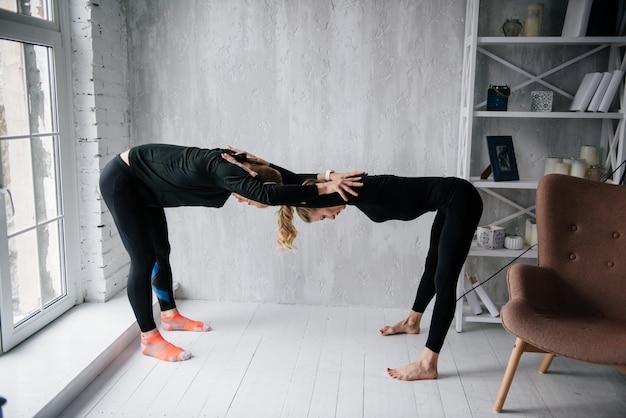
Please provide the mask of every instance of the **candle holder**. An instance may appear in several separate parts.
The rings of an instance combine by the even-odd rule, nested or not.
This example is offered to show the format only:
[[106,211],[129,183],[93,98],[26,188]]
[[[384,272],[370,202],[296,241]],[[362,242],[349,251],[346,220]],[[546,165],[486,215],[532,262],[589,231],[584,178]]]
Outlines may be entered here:
[[523,243],[524,241],[522,237],[513,235],[508,235],[505,237],[504,246],[505,248],[515,250],[519,250],[523,248]]
[[606,172],[605,168],[602,165],[598,164],[597,165],[593,165],[588,167],[585,177],[586,178],[590,180],[597,181],[602,181],[604,176],[605,176]]

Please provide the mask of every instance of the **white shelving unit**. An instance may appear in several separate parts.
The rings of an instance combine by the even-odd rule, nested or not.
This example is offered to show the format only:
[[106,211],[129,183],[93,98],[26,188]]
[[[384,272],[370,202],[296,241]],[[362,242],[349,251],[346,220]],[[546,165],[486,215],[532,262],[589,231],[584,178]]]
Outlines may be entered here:
[[[617,169],[609,181],[617,182],[624,171],[624,166],[618,167],[626,158],[624,146],[625,124],[625,104],[623,83],[619,90],[619,110],[606,113],[569,112],[563,104],[565,100],[569,105],[576,91],[567,91],[557,82],[563,73],[582,79],[584,75],[579,66],[590,60],[596,62],[599,54],[608,55],[608,61],[603,61],[602,67],[592,71],[607,71],[626,68],[624,53],[626,37],[561,37],[557,36],[525,37],[479,36],[480,0],[468,0],[464,46],[459,136],[458,176],[469,180],[480,190],[483,200],[493,199],[511,210],[493,219],[483,220],[483,224],[502,225],[521,216],[535,218],[535,204],[522,204],[513,200],[518,192],[535,190],[542,174],[536,167],[531,173],[520,172],[521,180],[496,182],[490,179],[481,180],[479,176],[485,167],[484,158],[486,147],[485,136],[507,134],[499,132],[491,132],[484,126],[491,122],[501,129],[503,121],[509,126],[517,124],[537,124],[537,135],[541,135],[541,124],[552,123],[570,124],[577,123],[597,124],[597,132],[594,139],[603,153],[601,162],[609,172]],[[561,99],[561,106],[550,112],[533,112],[515,109],[504,111],[486,111],[485,67],[491,65],[490,75],[498,74],[494,67],[516,75],[516,82],[510,86],[512,95],[529,90],[550,90]],[[499,317],[494,318],[487,312],[480,315],[470,315],[463,298],[457,302],[455,326],[458,332],[462,331],[464,322],[500,322]],[[520,250],[489,250],[480,248],[473,244],[468,257],[489,257],[513,259],[523,253],[527,248]],[[570,55],[554,54],[539,60],[510,60],[523,48],[533,54],[540,54],[542,49],[555,48],[574,51]],[[463,271],[458,282],[457,298],[464,294]],[[537,259],[536,249],[523,254],[522,258]],[[530,157],[519,153],[516,145],[517,162]],[[533,151],[533,158],[539,160],[539,151]],[[498,2],[489,1],[491,6],[497,6]],[[477,75],[484,78],[479,82]],[[570,155],[574,155],[574,150],[570,150]]]

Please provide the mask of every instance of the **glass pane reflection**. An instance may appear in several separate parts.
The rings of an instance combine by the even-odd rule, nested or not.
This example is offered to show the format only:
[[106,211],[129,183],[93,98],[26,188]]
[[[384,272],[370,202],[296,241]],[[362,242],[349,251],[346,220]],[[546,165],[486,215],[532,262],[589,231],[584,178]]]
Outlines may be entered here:
[[8,240],[9,248],[9,255],[11,274],[11,284],[13,304],[14,325],[19,323],[25,318],[40,310],[41,302],[38,259],[37,252],[37,235],[35,230],[32,230],[16,236]]
[[34,226],[36,221],[35,216],[35,203],[33,189],[33,173],[31,152],[31,141],[27,139],[3,141],[0,144],[0,152],[2,168],[2,178],[3,186],[7,188],[11,191],[13,200],[13,207],[12,209],[7,195],[5,195],[5,202],[7,218],[7,227],[9,235],[18,231]]
[[51,6],[51,0],[0,0],[0,9],[3,9],[14,12],[45,20],[52,21]]
[[62,244],[60,236],[61,223],[58,221],[42,227],[39,234],[39,259],[41,288],[43,303],[45,305],[53,301],[67,292],[63,286],[61,253],[60,249]]
[[58,201],[57,172],[55,165],[56,152],[55,137],[42,137],[33,140],[32,145],[35,197],[37,222],[40,224],[59,215],[60,210]]
[[52,102],[50,77],[53,76],[52,71],[51,48],[38,45],[27,44],[23,44],[24,53],[25,78],[27,85],[28,96],[30,107],[30,124],[31,134],[46,133],[50,133],[53,131],[52,120]]
[[0,40],[0,75],[0,108],[0,136],[17,136],[29,134],[29,122],[28,103],[24,70],[23,47],[23,43],[5,40]]

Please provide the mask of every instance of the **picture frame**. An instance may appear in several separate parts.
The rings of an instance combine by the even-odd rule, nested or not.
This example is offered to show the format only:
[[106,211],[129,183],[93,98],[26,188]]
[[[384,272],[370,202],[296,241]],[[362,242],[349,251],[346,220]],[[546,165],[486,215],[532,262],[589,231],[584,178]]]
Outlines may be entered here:
[[511,136],[487,136],[486,138],[490,162],[494,181],[512,181],[519,180],[519,175],[512,138]]

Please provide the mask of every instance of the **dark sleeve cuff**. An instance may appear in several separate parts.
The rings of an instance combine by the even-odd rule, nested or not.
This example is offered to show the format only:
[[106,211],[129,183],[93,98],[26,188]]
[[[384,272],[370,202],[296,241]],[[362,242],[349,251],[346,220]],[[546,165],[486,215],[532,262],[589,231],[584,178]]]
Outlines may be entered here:
[[283,184],[297,184],[301,185],[305,180],[310,179],[316,179],[318,174],[297,174],[290,171],[274,164],[270,163],[270,167],[275,169],[280,172],[283,179]]
[[295,206],[301,207],[318,208],[338,206],[348,204],[348,202],[344,201],[342,197],[337,193],[332,193],[334,194],[322,195],[314,199],[309,200],[301,202]]

